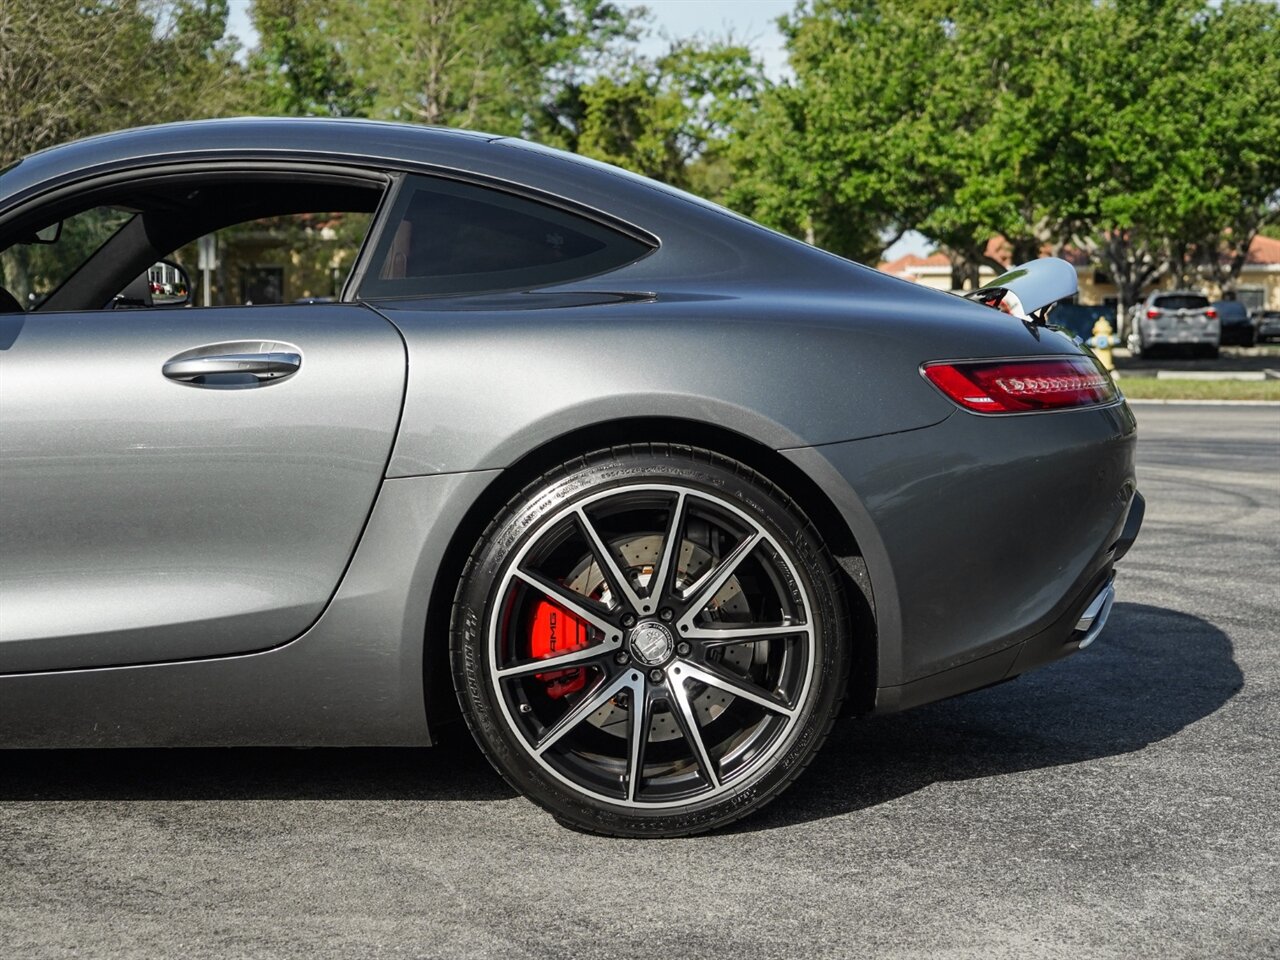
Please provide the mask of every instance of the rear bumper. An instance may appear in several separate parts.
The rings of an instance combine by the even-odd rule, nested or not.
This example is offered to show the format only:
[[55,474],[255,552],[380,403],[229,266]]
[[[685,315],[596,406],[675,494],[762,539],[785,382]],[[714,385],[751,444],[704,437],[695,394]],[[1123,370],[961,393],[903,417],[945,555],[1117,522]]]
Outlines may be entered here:
[[875,614],[877,710],[895,710],[989,685],[1078,648],[1077,623],[1111,578],[1114,563],[1131,547],[1141,523],[1144,502],[1136,492],[1133,459],[1135,423],[1124,403],[1091,410],[1029,416],[987,417],[959,412],[935,427],[862,441],[784,452],[826,490],[849,523],[865,559]]
[[1145,498],[1135,492],[1119,537],[1107,552],[1109,559],[1104,569],[1098,572],[1088,586],[1077,595],[1052,625],[1012,648],[904,685],[877,689],[875,713],[889,713],[958,695],[1013,679],[1025,672],[1063,658],[1094,643],[1102,633],[1108,621],[1116,596],[1113,564],[1129,550],[1138,535],[1145,512]]
[[1198,345],[1218,345],[1221,340],[1221,334],[1216,330],[1170,330],[1168,331],[1144,331],[1141,339],[1145,346]]

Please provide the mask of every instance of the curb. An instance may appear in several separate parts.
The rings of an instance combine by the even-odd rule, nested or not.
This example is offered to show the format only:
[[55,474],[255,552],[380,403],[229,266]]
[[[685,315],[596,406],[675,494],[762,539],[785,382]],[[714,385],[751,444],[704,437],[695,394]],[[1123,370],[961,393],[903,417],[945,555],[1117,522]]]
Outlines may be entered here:
[[1244,400],[1200,399],[1135,399],[1126,397],[1127,404],[1131,406],[1146,405],[1186,405],[1209,406],[1280,407],[1280,400]]
[[1264,382],[1268,380],[1280,379],[1280,371],[1269,369],[1250,371],[1207,371],[1197,370],[1187,371],[1160,369],[1155,371],[1156,380],[1234,381],[1241,382]]

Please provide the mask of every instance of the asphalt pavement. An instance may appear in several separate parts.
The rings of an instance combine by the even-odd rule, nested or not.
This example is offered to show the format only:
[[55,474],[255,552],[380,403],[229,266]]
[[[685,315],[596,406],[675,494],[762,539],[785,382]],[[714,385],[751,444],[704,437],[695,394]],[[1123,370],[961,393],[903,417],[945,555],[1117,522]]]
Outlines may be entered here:
[[1017,681],[896,716],[843,721],[803,779],[764,813],[717,835],[674,841],[617,841],[567,831],[509,790],[463,738],[433,750],[245,750],[0,753],[0,958],[108,957],[656,957],[1280,957],[1280,407],[1140,407],[1140,484],[1149,504],[1143,535],[1121,566],[1113,620],[1093,648]]

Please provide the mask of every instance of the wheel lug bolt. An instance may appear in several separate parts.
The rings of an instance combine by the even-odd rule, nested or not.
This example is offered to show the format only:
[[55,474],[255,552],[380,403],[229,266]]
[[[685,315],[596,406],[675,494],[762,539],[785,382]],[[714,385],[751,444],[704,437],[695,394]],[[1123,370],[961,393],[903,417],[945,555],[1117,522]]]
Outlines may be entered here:
[[520,703],[519,708],[519,712],[522,714],[528,714],[532,712],[532,706],[528,703]]
[[687,656],[691,650],[690,644],[686,642],[682,642],[676,647],[677,653],[681,656]]
[[668,608],[663,608],[659,614],[660,618],[664,621],[671,621],[674,615],[672,610]]
[[662,670],[654,668],[649,673],[649,678],[652,682],[657,683],[661,682],[663,678]]
[[626,664],[629,659],[628,654],[624,651],[617,651],[614,656],[615,662],[619,664]]
[[624,614],[621,621],[624,627],[631,628],[636,622],[636,617],[632,614],[628,613]]

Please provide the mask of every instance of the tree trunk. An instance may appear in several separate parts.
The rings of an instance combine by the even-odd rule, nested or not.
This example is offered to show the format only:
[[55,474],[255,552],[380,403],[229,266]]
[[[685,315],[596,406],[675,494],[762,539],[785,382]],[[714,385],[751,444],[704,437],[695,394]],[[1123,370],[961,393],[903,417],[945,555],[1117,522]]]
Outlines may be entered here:
[[949,257],[951,268],[951,290],[975,290],[980,286],[980,268],[983,258],[982,250],[952,248],[944,245],[940,248]]
[[1222,299],[1235,299],[1238,289],[1240,274],[1248,258],[1248,252],[1257,234],[1258,226],[1252,225],[1233,230],[1222,237],[1201,245],[1200,264],[1204,274],[1218,286]]

